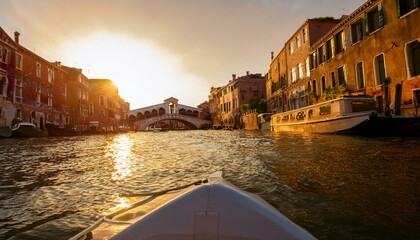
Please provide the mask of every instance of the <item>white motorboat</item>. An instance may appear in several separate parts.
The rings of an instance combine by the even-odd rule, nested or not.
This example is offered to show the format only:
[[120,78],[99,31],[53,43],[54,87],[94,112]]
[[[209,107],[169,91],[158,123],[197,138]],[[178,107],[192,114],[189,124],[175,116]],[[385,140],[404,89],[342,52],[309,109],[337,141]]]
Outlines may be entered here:
[[350,132],[360,124],[366,124],[372,115],[376,113],[374,110],[375,103],[372,97],[366,96],[344,96],[339,98],[316,104],[301,108],[275,114],[271,118],[271,127],[273,131],[278,132],[286,131],[303,132],[328,133],[343,133]]
[[193,239],[198,240],[218,239],[222,240],[281,239],[315,239],[311,234],[287,218],[258,196],[242,191],[223,179],[221,172],[217,172],[204,181],[200,181],[186,186],[152,194],[134,194],[134,196],[150,196],[150,197],[108,216],[101,219],[91,226],[72,238],[70,240],[89,239],[117,239],[132,240],[136,239],[163,240]]

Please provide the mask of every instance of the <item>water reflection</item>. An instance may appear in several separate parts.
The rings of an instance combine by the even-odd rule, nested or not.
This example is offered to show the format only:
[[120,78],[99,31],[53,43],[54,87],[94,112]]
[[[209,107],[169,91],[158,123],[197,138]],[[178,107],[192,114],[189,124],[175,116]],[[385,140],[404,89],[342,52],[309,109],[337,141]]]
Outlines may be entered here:
[[121,180],[128,177],[132,175],[132,147],[133,143],[131,139],[125,135],[120,135],[115,137],[111,143],[107,147],[107,152],[106,157],[112,158],[114,165],[114,170],[112,173],[112,180]]
[[420,139],[381,138],[377,139],[331,135],[295,134],[281,134],[266,132],[228,131],[174,131],[156,133],[141,132],[118,135],[82,136],[67,138],[23,139],[0,139],[0,187],[0,207],[0,239],[67,239],[102,216],[128,206],[135,199],[118,197],[118,193],[135,193],[156,191],[186,184],[206,177],[216,171],[223,170],[227,179],[240,188],[260,195],[285,215],[321,239],[420,239],[419,204],[420,153],[418,149]]

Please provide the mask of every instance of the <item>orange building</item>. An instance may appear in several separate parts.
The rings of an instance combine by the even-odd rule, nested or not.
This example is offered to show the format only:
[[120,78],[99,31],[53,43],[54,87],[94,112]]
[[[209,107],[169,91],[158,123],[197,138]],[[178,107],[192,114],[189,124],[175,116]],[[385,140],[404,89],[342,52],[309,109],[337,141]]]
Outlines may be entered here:
[[90,108],[90,112],[92,113],[91,122],[90,121],[91,127],[97,127],[99,131],[113,132],[117,131],[122,128],[128,126],[128,121],[129,103],[125,102],[118,94],[118,88],[111,80],[107,79],[89,79],[89,83],[91,87],[91,98],[92,104]]
[[61,66],[64,71],[66,72],[68,77],[66,91],[66,108],[69,113],[68,124],[70,128],[76,129],[80,131],[85,131],[89,130],[89,124],[93,114],[90,109],[92,105],[90,99],[90,95],[89,82],[87,77],[82,73],[82,69],[74,68],[73,67]]
[[15,31],[15,41],[17,48],[14,59],[15,65],[15,70],[14,74],[15,80],[13,88],[14,88],[13,103],[16,109],[15,121],[31,122],[43,130],[46,122],[60,125],[66,124],[66,117],[67,113],[65,107],[65,100],[61,90],[63,84],[66,85],[66,73],[57,65],[48,61],[25,48],[19,44],[19,33]]
[[310,76],[310,60],[309,55],[311,46],[315,43],[325,34],[340,22],[340,19],[326,18],[307,19],[288,40],[275,58],[273,52],[267,80],[268,112],[281,112],[309,105],[309,87],[306,83]]
[[[64,66],[59,62],[50,62],[25,48],[19,44],[20,33],[15,32],[14,39],[10,38],[4,30],[0,27],[0,126],[9,125],[19,122],[30,122],[44,130],[46,123],[63,126],[82,131],[88,131],[90,126],[100,121],[106,128],[110,127],[115,128],[126,125],[126,118],[130,105],[119,97],[117,87],[109,80],[101,80],[91,81],[82,73],[82,69]],[[105,105],[101,105],[98,99],[102,99]],[[102,119],[98,114],[104,112]],[[92,87],[88,83],[92,81]]]
[[17,48],[17,44],[6,34],[4,30],[0,26],[0,126],[11,125],[12,121],[15,117],[16,113],[16,109],[13,103],[14,101],[15,75],[16,68],[15,63],[15,59]]

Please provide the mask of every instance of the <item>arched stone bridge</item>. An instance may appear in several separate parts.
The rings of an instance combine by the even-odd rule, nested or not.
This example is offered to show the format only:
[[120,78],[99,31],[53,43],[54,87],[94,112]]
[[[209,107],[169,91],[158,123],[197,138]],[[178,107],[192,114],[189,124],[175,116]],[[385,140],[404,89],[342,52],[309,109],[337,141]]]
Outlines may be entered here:
[[178,99],[172,97],[165,100],[163,104],[158,104],[147,107],[137,109],[129,111],[129,119],[133,124],[135,129],[140,131],[143,130],[147,130],[148,127],[158,122],[167,120],[180,122],[184,124],[190,129],[199,129],[211,124],[211,121],[203,119],[202,114],[202,109],[194,107],[178,104]]

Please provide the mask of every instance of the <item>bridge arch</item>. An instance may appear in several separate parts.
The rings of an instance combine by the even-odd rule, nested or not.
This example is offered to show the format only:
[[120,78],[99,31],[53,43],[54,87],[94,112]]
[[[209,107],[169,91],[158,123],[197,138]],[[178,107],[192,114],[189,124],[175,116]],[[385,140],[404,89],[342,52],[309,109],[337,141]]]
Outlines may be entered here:
[[178,104],[178,99],[172,97],[167,99],[163,103],[150,106],[129,111],[129,118],[133,127],[138,130],[144,130],[151,125],[158,123],[160,121],[173,121],[182,123],[190,129],[198,129],[202,128],[211,124],[211,121],[201,118],[202,109],[185,105]]

